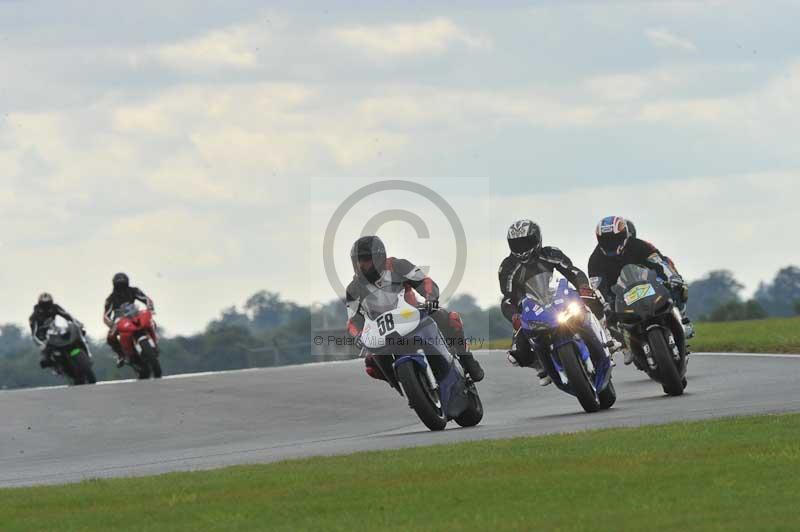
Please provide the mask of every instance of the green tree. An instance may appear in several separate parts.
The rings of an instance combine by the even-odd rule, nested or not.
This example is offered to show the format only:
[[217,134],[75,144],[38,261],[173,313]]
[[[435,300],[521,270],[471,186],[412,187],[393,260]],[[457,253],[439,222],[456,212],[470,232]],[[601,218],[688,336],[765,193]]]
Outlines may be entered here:
[[715,309],[728,302],[740,302],[739,293],[743,290],[744,286],[736,280],[731,272],[727,270],[717,270],[709,272],[705,277],[691,283],[689,287],[690,298],[689,311],[692,317],[702,320],[708,317]]
[[779,271],[772,283],[768,284],[762,283],[756,293],[755,297],[770,314],[774,316],[790,316],[795,313],[795,304],[800,298],[800,268],[793,266],[788,266]]
[[714,322],[765,319],[768,315],[762,306],[755,300],[750,300],[745,302],[731,301],[720,306],[711,313],[708,320]]

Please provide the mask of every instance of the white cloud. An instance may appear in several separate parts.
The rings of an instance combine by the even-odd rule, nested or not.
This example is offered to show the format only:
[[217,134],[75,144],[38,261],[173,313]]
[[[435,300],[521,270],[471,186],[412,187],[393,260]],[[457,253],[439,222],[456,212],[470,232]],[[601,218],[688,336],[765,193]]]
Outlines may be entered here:
[[454,45],[460,44],[470,48],[488,48],[491,43],[487,37],[471,33],[460,27],[447,18],[440,17],[418,23],[366,26],[356,26],[337,29],[332,32],[333,38],[338,42],[368,55],[377,57],[388,56],[394,57],[427,54],[441,54]]
[[680,37],[669,31],[663,28],[653,28],[645,31],[645,35],[652,44],[659,48],[677,49],[686,52],[695,52],[697,49],[696,45],[688,39]]
[[260,66],[260,57],[273,42],[271,32],[263,27],[255,25],[239,25],[211,31],[196,37],[172,43],[149,47],[142,50],[136,50],[117,54],[124,56],[130,66],[136,67],[148,62],[154,62],[176,70],[195,71],[203,71],[220,69],[251,70]]

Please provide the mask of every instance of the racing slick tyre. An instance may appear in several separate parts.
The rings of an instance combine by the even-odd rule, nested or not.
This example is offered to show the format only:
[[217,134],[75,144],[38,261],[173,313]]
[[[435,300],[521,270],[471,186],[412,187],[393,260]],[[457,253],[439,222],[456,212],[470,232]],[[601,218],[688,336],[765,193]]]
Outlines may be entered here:
[[447,418],[443,412],[438,390],[431,390],[426,376],[418,365],[413,362],[406,362],[398,366],[396,371],[399,381],[412,409],[416,412],[421,421],[432,431],[439,431],[444,429],[447,423]]
[[466,392],[468,396],[469,405],[466,410],[453,419],[460,427],[473,427],[480,423],[484,414],[482,402],[478,394],[477,389],[473,383],[467,388]]
[[617,398],[613,382],[609,381],[607,387],[598,394],[601,409],[604,410],[611,408],[615,403]]
[[141,342],[142,351],[141,356],[145,365],[152,369],[152,377],[159,380],[162,376],[162,369],[156,351],[149,342]]
[[671,396],[678,396],[683,394],[684,386],[677,367],[672,357],[663,333],[661,329],[656,328],[648,332],[648,338],[651,348],[652,356],[656,364],[664,393]]
[[599,411],[601,407],[600,402],[591,383],[590,378],[580,357],[580,355],[575,345],[570,342],[558,348],[558,355],[571,387],[582,407],[588,413],[593,413]]

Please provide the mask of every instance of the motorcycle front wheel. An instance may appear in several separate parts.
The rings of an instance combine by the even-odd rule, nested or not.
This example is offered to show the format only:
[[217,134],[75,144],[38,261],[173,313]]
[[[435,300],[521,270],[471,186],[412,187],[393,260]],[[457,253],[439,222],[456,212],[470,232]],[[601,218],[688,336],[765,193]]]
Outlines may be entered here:
[[397,366],[397,376],[411,407],[415,411],[422,422],[432,431],[439,431],[444,429],[447,423],[447,419],[441,407],[438,390],[431,390],[427,378],[422,369],[415,362],[407,362]]
[[145,365],[151,369],[152,377],[159,380],[162,376],[162,369],[156,351],[149,342],[141,342],[142,351],[141,356]]
[[558,348],[558,355],[569,382],[569,385],[583,408],[588,413],[593,413],[599,411],[601,407],[598,397],[593,387],[577,348],[572,342],[570,342]]

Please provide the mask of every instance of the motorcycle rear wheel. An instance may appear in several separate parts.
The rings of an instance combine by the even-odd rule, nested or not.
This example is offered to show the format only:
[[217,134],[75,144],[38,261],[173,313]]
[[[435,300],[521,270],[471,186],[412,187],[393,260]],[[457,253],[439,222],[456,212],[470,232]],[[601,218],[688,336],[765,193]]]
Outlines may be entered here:
[[598,395],[601,410],[605,410],[611,408],[615,403],[617,399],[615,388],[613,382],[609,381],[605,389],[602,390]]
[[472,427],[478,425],[482,419],[484,414],[483,406],[474,383],[467,388],[466,392],[468,396],[469,405],[466,410],[453,419],[460,427]]

